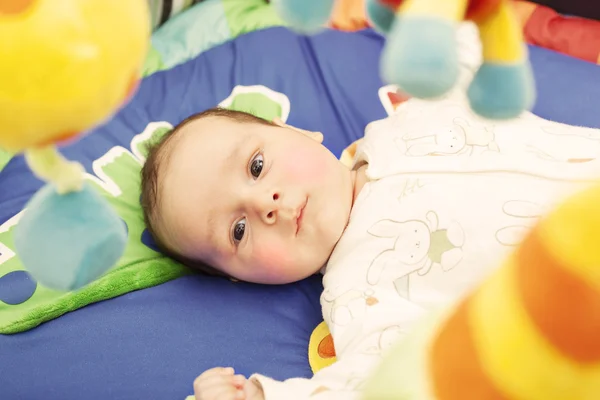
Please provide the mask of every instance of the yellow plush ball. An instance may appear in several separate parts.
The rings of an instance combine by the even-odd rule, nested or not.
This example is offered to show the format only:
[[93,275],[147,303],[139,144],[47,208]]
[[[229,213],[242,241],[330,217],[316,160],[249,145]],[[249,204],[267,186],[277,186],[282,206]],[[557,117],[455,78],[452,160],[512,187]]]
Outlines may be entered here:
[[0,0],[0,147],[17,152],[28,148],[63,141],[87,130],[107,119],[126,101],[137,85],[149,43],[150,29],[149,14],[146,0]]

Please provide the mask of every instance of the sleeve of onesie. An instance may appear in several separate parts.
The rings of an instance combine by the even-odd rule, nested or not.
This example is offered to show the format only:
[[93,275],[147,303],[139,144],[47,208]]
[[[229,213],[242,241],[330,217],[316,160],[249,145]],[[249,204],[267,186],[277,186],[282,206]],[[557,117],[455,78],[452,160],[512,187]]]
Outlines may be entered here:
[[329,280],[336,285],[327,284],[327,274],[324,279],[325,290],[321,298],[324,318],[331,332],[335,345],[337,360],[334,364],[319,371],[310,379],[294,378],[283,381],[277,381],[262,375],[256,374],[250,377],[262,386],[266,400],[292,400],[296,399],[343,400],[358,399],[363,386],[370,373],[379,363],[385,350],[408,330],[409,326],[423,314],[423,309],[398,295],[392,284],[384,285],[369,285],[362,276],[352,276],[352,267],[348,265],[338,265],[340,271],[346,271]]

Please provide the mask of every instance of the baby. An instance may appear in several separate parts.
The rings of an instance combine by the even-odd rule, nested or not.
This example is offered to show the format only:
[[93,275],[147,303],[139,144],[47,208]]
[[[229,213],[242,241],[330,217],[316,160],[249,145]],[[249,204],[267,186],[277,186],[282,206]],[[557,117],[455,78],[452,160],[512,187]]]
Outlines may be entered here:
[[207,271],[250,282],[280,284],[300,280],[324,268],[323,314],[334,339],[338,361],[310,379],[293,379],[281,383],[257,374],[248,379],[228,369],[212,369],[199,376],[194,385],[196,399],[303,399],[321,391],[319,398],[353,398],[387,346],[427,310],[451,303],[479,282],[502,260],[538,217],[574,191],[600,176],[600,131],[557,124],[528,114],[517,120],[493,124],[476,118],[461,99],[451,98],[437,102],[410,100],[389,118],[369,124],[350,170],[321,144],[322,134],[291,127],[276,119],[273,123],[239,112],[216,108],[188,118],[151,150],[143,170],[143,203],[148,225],[161,247],[178,259]]
[[434,308],[448,306],[481,282],[520,241],[535,221],[567,196],[600,178],[600,130],[566,126],[526,114],[514,121],[490,122],[472,115],[460,90],[439,101],[408,100],[391,117],[369,124],[350,169],[323,146],[321,133],[294,128],[278,120],[271,122],[236,111],[212,109],[188,118],[151,149],[142,172],[142,203],[148,227],[161,248],[171,256],[206,272],[255,283],[282,284],[300,280],[320,271],[324,274],[321,301],[324,317],[334,341],[338,361],[308,379],[290,379],[281,383],[258,373],[247,378],[226,367],[206,371],[193,382],[196,399],[359,399],[363,384],[388,347],[412,327],[415,321]]

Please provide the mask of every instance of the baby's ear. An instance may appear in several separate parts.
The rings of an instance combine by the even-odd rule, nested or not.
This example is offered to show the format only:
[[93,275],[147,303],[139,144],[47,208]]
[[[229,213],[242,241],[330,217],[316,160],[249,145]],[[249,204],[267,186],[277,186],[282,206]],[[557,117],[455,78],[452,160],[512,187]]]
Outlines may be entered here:
[[320,132],[309,131],[291,126],[283,122],[279,117],[275,117],[272,121],[274,124],[280,127],[287,128],[294,130],[301,133],[310,138],[318,142],[318,143],[322,143],[323,141],[323,134]]
[[287,127],[290,128],[318,142],[318,143],[322,144],[323,140],[323,134],[320,132],[311,131],[293,127],[289,126]]
[[282,121],[280,117],[277,116],[273,118],[272,123],[280,127],[287,127],[287,125]]
[[322,143],[324,138],[322,133],[321,132],[317,132],[311,131],[302,130],[302,132],[312,139],[318,142],[318,143]]

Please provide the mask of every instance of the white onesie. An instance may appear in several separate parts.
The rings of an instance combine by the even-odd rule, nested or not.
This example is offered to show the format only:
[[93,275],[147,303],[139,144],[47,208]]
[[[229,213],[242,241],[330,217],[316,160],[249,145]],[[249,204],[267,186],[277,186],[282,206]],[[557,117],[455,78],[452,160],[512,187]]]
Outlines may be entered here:
[[569,126],[547,121],[530,114],[508,122],[482,120],[470,111],[461,91],[457,91],[441,101],[408,100],[391,117],[369,124],[356,158],[357,165],[367,162],[367,182],[355,201],[348,226],[327,264],[323,280],[324,291],[321,297],[324,318],[332,334],[338,361],[317,373],[312,379],[291,379],[281,382],[259,375],[252,375],[263,387],[266,399],[357,399],[365,380],[390,344],[400,337],[426,312],[436,307],[447,307],[479,283],[498,266],[535,222],[558,202],[595,179],[600,179],[600,130]]

